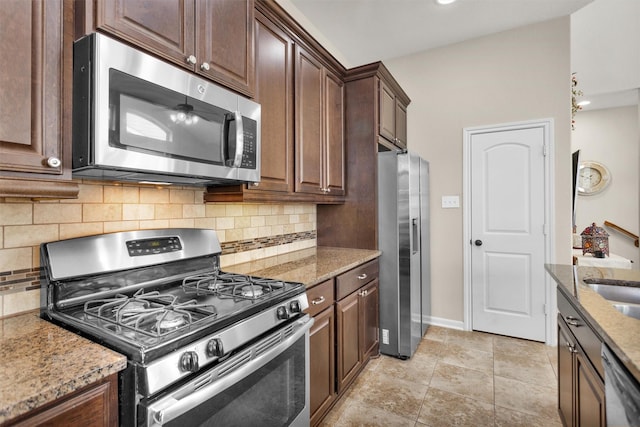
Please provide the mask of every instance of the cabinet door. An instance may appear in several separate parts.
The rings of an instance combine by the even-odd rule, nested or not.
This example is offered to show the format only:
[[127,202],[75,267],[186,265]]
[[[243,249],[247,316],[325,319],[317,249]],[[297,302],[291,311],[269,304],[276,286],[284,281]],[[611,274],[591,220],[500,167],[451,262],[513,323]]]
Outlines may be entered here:
[[0,179],[0,190],[0,196],[39,197],[76,197],[78,192],[78,185],[71,182],[71,158],[70,115],[64,115],[71,107],[71,55],[72,41],[70,29],[73,10],[64,6],[62,0],[5,1],[0,10],[0,125]]
[[64,397],[22,418],[14,425],[15,427],[43,425],[55,427],[73,426],[93,426],[114,427],[118,426],[118,396],[117,373],[109,377],[72,394]]
[[336,397],[335,382],[335,317],[333,305],[314,317],[314,324],[310,331],[310,403],[311,425],[316,425]]
[[574,382],[573,376],[574,368],[574,353],[576,348],[576,344],[568,327],[565,323],[560,313],[558,316],[558,345],[557,349],[558,355],[558,398],[559,414],[561,419],[566,427],[572,427],[574,424]]
[[295,71],[296,93],[296,140],[295,144],[297,164],[295,191],[316,194],[323,194],[322,170],[323,114],[322,102],[323,94],[323,67],[319,61],[300,47],[296,45],[296,64]]
[[193,70],[194,65],[186,61],[188,57],[196,54],[194,40],[194,0],[165,0],[151,1],[129,0],[102,0],[97,3],[96,27],[129,41],[134,45],[139,46],[175,63]]
[[251,189],[265,190],[283,192],[293,192],[294,186],[293,107],[293,43],[288,36],[259,12],[255,22],[256,52],[256,93],[255,100],[262,105],[261,148],[261,180],[258,186],[250,186]]
[[326,192],[332,195],[344,195],[345,193],[344,122],[344,97],[343,90],[344,84],[337,76],[327,71],[325,75],[325,116],[326,122],[325,129],[325,150],[324,157],[325,161],[324,174],[325,174],[324,185]]
[[249,96],[253,96],[254,88],[254,4],[253,0],[196,0],[195,17],[196,21],[195,46],[197,60],[196,71],[224,85]]
[[395,95],[391,89],[381,80],[379,82],[379,134],[393,143],[395,143],[396,133],[396,104]]
[[379,344],[379,312],[378,308],[379,304],[378,300],[379,298],[379,280],[375,279],[361,290],[361,326],[362,330],[360,335],[362,340],[361,345],[361,360],[363,363],[373,355],[378,354]]
[[396,129],[395,127],[396,140],[395,142],[398,147],[403,148],[407,148],[407,107],[401,103],[398,99],[396,99],[395,114],[395,119]]
[[357,375],[361,367],[360,348],[360,344],[361,340],[360,335],[361,328],[360,323],[360,296],[358,291],[337,302],[336,306],[337,324],[337,347],[336,351],[337,361],[337,390],[340,394]]
[[575,357],[576,393],[576,398],[575,425],[582,427],[606,427],[605,394],[604,384],[596,372],[590,361],[579,346]]

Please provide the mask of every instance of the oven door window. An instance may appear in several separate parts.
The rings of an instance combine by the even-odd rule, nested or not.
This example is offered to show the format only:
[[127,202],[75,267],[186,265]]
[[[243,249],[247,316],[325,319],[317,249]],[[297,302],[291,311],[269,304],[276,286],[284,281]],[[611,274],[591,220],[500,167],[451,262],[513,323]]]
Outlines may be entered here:
[[109,101],[110,112],[109,144],[114,147],[176,158],[213,164],[223,164],[226,136],[230,131],[228,118],[233,113],[113,69],[109,69],[110,82]]
[[244,427],[254,425],[264,427],[289,426],[300,414],[305,409],[306,399],[305,347],[306,343],[304,335],[284,351],[260,368],[231,386],[177,417],[163,424],[165,426],[207,426]]

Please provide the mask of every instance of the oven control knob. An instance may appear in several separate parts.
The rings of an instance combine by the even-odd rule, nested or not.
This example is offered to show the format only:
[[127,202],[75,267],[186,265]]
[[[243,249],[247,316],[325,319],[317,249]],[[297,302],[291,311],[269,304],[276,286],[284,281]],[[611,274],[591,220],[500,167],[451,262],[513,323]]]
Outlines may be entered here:
[[212,357],[221,357],[224,355],[224,351],[222,341],[220,338],[214,338],[209,340],[206,347],[206,352],[207,356]]
[[285,306],[281,306],[277,308],[277,310],[276,314],[278,319],[285,320],[289,318],[289,315]]
[[195,372],[199,370],[198,356],[196,352],[192,351],[188,351],[183,353],[180,359],[179,367],[181,371],[188,372]]
[[293,301],[291,301],[289,306],[291,313],[300,313],[301,311],[301,309],[299,301],[295,300]]

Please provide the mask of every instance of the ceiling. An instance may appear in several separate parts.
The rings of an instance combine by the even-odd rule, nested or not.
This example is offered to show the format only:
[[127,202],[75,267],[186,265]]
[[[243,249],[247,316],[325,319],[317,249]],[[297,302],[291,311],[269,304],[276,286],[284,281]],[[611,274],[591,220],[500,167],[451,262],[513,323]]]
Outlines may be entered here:
[[490,34],[571,14],[594,0],[459,0],[448,6],[438,5],[435,0],[289,0],[340,52],[348,62],[347,66],[356,66],[380,60],[386,60]]
[[[637,103],[640,80],[640,41],[640,30],[636,29],[622,38],[625,47],[621,49],[620,23],[626,21],[630,28],[640,28],[640,0],[459,0],[448,6],[438,5],[435,0],[276,0],[338,59],[348,68],[380,60],[385,61],[395,58],[563,16],[571,15],[572,71],[579,71],[580,82],[585,98],[591,96],[596,100],[595,109]],[[615,67],[619,58],[610,59],[613,51],[625,56],[622,65]],[[593,47],[603,45],[602,51],[604,56],[596,57]],[[617,77],[618,70],[626,75]],[[637,15],[637,19],[628,17]]]

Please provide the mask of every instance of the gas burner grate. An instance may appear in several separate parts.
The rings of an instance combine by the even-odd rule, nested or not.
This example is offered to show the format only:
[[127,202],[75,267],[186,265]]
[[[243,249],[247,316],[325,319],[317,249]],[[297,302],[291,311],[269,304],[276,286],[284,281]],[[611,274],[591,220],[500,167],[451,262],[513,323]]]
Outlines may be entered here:
[[241,274],[225,273],[217,271],[199,275],[189,276],[183,280],[183,289],[200,293],[214,294],[222,298],[244,299],[253,300],[258,299],[272,293],[285,287],[285,283],[279,280],[259,278]]
[[154,337],[160,337],[192,324],[202,319],[218,315],[214,305],[208,304],[198,304],[196,300],[192,300],[176,303],[177,297],[167,294],[161,294],[156,291],[144,293],[142,289],[130,297],[118,294],[111,298],[88,301],[84,306],[84,312],[89,315],[138,332]]

